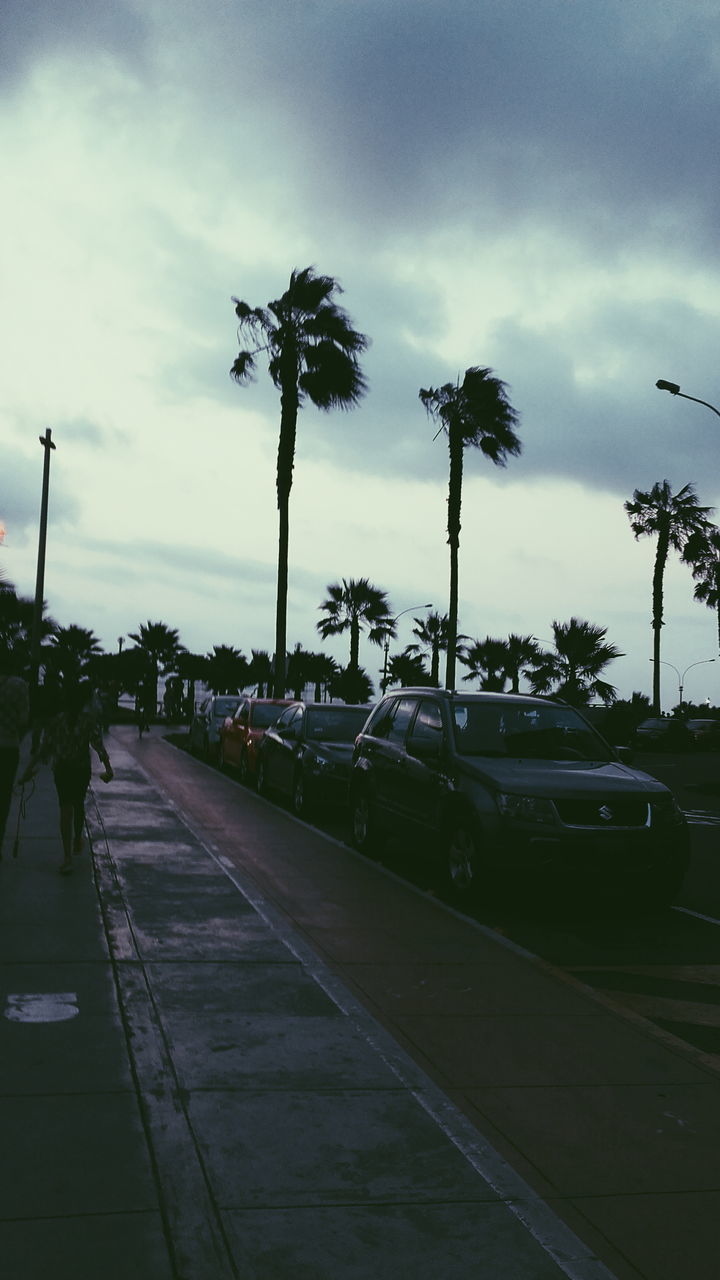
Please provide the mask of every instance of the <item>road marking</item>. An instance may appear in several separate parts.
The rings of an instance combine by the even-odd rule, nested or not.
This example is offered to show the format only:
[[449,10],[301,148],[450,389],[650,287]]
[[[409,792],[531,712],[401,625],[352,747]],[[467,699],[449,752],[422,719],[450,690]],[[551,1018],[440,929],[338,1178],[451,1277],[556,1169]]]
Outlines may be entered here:
[[720,826],[720,814],[701,810],[684,810],[685,816],[690,824],[697,825]]
[[671,910],[692,916],[693,917],[715,925],[720,925],[720,919],[715,918],[692,910],[691,909],[679,906],[672,906]]
[[70,1020],[79,1014],[76,993],[32,993],[8,994],[4,1015],[6,1019],[13,1022],[44,1023]]

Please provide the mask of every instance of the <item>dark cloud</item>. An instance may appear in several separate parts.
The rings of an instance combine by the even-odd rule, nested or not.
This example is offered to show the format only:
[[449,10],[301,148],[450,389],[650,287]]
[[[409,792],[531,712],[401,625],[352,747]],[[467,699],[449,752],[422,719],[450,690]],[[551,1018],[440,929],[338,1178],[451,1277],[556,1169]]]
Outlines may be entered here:
[[[7,543],[17,546],[25,543],[37,534],[43,478],[43,459],[40,447],[36,458],[30,457],[5,440],[1,445],[2,461],[0,475],[11,478],[9,483],[0,479],[0,517],[7,528]],[[65,477],[57,474],[57,468],[53,469],[51,463],[51,491],[49,507],[49,522],[74,522],[78,517],[80,506]]]
[[0,74],[0,84],[12,87],[20,83],[33,63],[49,55],[82,52],[84,56],[106,53],[135,67],[142,65],[145,51],[145,22],[136,8],[119,0],[107,0],[99,3],[95,0],[2,0],[2,70]]

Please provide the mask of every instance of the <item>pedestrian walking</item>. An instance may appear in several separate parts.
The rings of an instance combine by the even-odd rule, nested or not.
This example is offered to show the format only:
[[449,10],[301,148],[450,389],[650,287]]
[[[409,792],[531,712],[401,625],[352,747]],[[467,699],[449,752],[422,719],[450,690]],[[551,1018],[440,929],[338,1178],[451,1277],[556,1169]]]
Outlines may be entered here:
[[73,684],[63,691],[62,708],[45,727],[37,752],[33,753],[21,781],[29,781],[40,763],[49,762],[52,768],[59,803],[63,861],[59,869],[63,875],[73,872],[73,855],[82,853],[85,816],[85,799],[91,776],[91,747],[104,765],[104,771],[100,776],[105,783],[114,777],[98,721],[91,703],[92,691],[88,684]]
[[16,672],[12,653],[0,646],[0,857],[19,759],[20,746],[29,724],[29,692],[27,683]]

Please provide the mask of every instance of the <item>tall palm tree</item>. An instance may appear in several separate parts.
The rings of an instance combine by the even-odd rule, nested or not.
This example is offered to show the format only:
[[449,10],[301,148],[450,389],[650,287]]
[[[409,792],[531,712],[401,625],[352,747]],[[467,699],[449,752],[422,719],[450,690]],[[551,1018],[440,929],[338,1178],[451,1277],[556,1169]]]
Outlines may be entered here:
[[713,509],[699,505],[694,485],[688,483],[674,495],[668,480],[655,483],[650,491],[634,490],[632,501],[626,501],[624,506],[636,539],[645,536],[657,536],[652,587],[653,668],[653,712],[659,716],[661,707],[660,680],[660,636],[663,623],[663,592],[665,567],[671,549],[682,555],[691,536],[699,534],[706,535],[711,527],[708,518]]
[[455,681],[458,617],[458,562],[464,449],[469,446],[476,447],[495,464],[504,466],[508,455],[518,456],[522,446],[514,430],[519,417],[507,398],[505,384],[494,376],[489,368],[472,367],[467,369],[462,382],[447,383],[438,388],[420,389],[419,396],[429,415],[446,434],[449,448],[448,535],[450,550],[450,586],[447,641],[446,688],[453,689]]
[[539,654],[530,677],[533,693],[554,693],[575,706],[585,706],[594,696],[607,703],[615,700],[616,688],[600,677],[610,662],[624,655],[615,645],[606,641],[607,629],[574,617],[567,624],[553,621],[552,626],[555,645],[555,653]]
[[255,344],[249,349],[241,349],[232,366],[231,375],[241,385],[253,376],[258,355],[267,354],[269,375],[280,392],[281,412],[276,482],[279,517],[274,694],[281,698],[285,692],[289,527],[289,497],[292,484],[298,412],[307,397],[321,410],[349,409],[359,402],[367,387],[359,365],[359,356],[367,347],[368,339],[353,328],[347,314],[332,298],[342,290],[333,277],[315,275],[313,267],[292,271],[287,291],[265,308],[252,308],[245,302],[233,297],[238,322],[238,339],[241,346],[249,336]]
[[720,529],[711,525],[707,533],[696,533],[689,537],[683,552],[683,560],[691,565],[692,576],[696,581],[693,598],[704,603],[716,612],[718,633],[718,648],[720,652]]
[[178,630],[170,627],[162,622],[152,622],[148,620],[146,624],[140,624],[138,633],[130,633],[130,637],[135,643],[137,649],[144,655],[147,665],[146,689],[148,701],[152,700],[153,707],[157,708],[157,682],[160,667],[167,668],[176,663],[179,655],[184,651],[184,646],[180,643]]
[[327,615],[317,623],[317,629],[323,639],[350,631],[350,659],[348,671],[359,670],[359,643],[361,630],[367,630],[369,641],[381,646],[387,637],[395,636],[394,622],[386,593],[370,583],[367,578],[351,579],[327,585],[328,597],[319,607]]
[[484,641],[476,640],[457,649],[457,658],[469,668],[468,675],[463,677],[465,681],[478,680],[480,689],[499,692],[504,691],[506,679],[507,649],[505,641],[487,636]]

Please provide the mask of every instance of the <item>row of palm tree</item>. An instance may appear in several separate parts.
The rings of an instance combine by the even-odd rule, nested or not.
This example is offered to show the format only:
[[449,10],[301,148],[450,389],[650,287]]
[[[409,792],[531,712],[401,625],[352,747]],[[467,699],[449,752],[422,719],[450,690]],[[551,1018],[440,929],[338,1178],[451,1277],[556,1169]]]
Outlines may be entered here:
[[[358,361],[368,345],[367,337],[354,329],[347,313],[334,300],[341,287],[333,277],[316,275],[313,267],[292,271],[288,287],[280,297],[263,307],[251,307],[247,302],[234,297],[240,350],[231,367],[231,375],[240,386],[254,377],[259,356],[266,356],[269,375],[280,394],[280,428],[276,475],[277,506],[279,511],[274,692],[278,696],[285,687],[289,533],[289,501],[293,475],[298,414],[307,398],[321,410],[348,409],[357,405],[368,387]],[[450,549],[450,577],[446,686],[454,687],[458,617],[459,580],[458,563],[464,449],[473,445],[497,465],[504,465],[508,456],[520,454],[521,444],[515,432],[518,416],[508,400],[505,385],[486,367],[470,367],[457,382],[420,390],[419,396],[427,412],[447,437],[449,451],[448,538]],[[327,637],[349,626],[351,634],[351,669],[356,670],[358,629],[344,595],[346,585],[327,601],[327,616],[319,630]],[[390,618],[379,615],[376,626],[384,628],[384,635],[392,634]]]
[[[356,407],[368,387],[358,361],[368,345],[367,337],[355,330],[347,314],[334,299],[341,290],[337,280],[308,268],[291,272],[289,285],[281,297],[262,308],[234,298],[240,350],[231,368],[232,377],[241,385],[254,376],[259,356],[267,355],[269,375],[280,392],[281,408],[276,484],[279,516],[274,693],[280,694],[285,690],[290,491],[292,485],[298,414],[307,398],[324,411]],[[447,538],[450,550],[448,611],[443,621],[443,643],[432,648],[431,678],[438,684],[440,648],[446,652],[445,687],[455,687],[457,660],[463,661],[462,638],[458,633],[459,564],[464,454],[468,447],[476,448],[495,465],[505,466],[508,458],[519,455],[522,447],[516,431],[519,416],[509,401],[506,385],[487,367],[471,366],[454,382],[419,390],[419,397],[430,418],[446,436],[449,453]],[[645,492],[637,489],[625,506],[635,536],[656,535],[658,539],[653,580],[653,706],[660,709],[660,631],[663,624],[663,576],[670,549],[676,550],[690,566],[696,582],[694,597],[718,611],[718,642],[720,647],[720,533],[710,521],[711,508],[700,506],[693,485],[688,483],[675,495],[666,479]],[[371,599],[376,590],[366,579],[343,581],[330,587],[318,630],[324,639],[349,629],[351,641],[350,671],[357,673],[360,617],[369,622],[370,638],[380,644],[395,633],[385,592]],[[505,658],[500,650],[493,655],[488,637],[474,657],[487,682],[499,680]],[[595,635],[601,663],[619,654]],[[568,692],[574,695],[576,678],[582,686],[586,678],[569,672]],[[587,682],[611,689],[587,668]],[[410,647],[404,655],[393,655],[405,665],[415,655]],[[557,680],[557,672],[548,668],[548,681]]]

